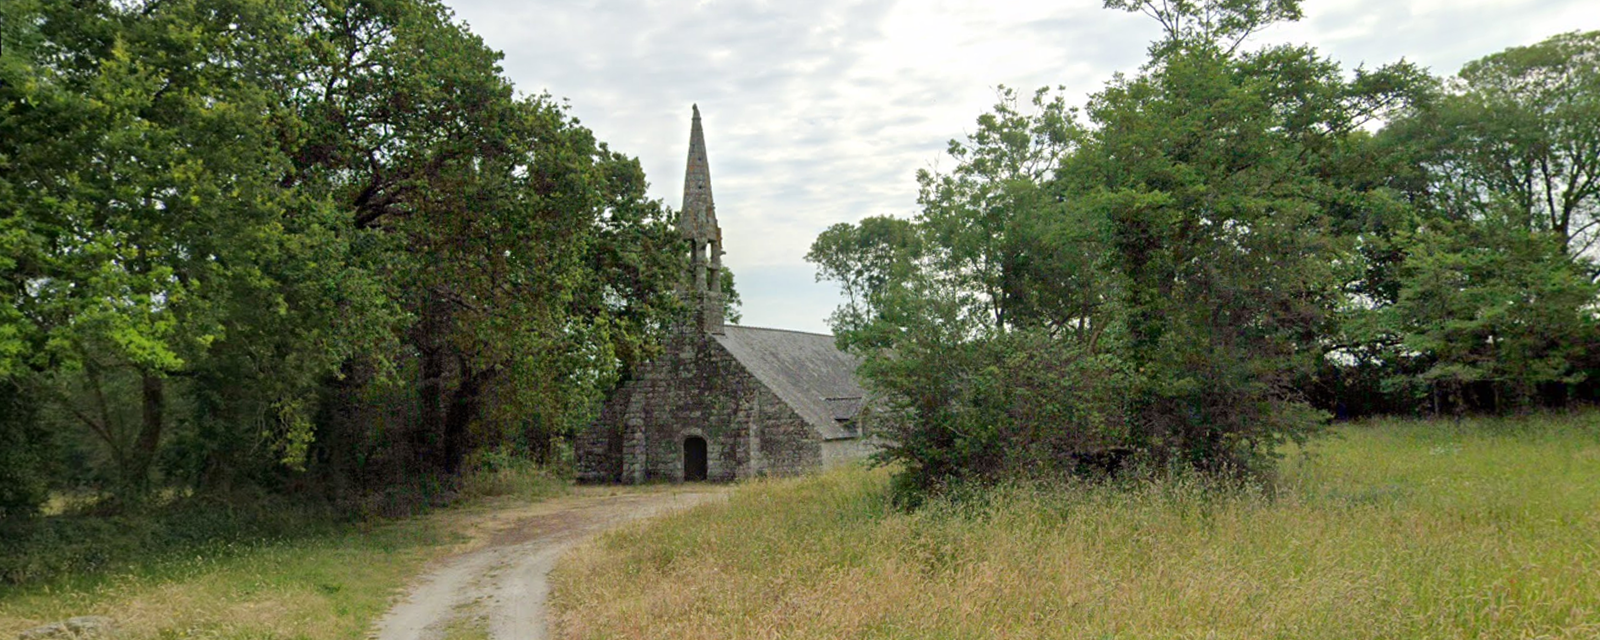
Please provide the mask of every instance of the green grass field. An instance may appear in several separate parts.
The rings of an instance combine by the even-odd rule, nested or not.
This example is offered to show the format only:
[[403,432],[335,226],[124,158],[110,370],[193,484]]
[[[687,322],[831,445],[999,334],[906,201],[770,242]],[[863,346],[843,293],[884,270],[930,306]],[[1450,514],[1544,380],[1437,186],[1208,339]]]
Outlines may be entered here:
[[1387,420],[1341,426],[1305,451],[1289,451],[1270,490],[1218,490],[1184,479],[1109,487],[1015,488],[997,491],[983,503],[938,503],[910,515],[892,510],[886,498],[888,472],[848,469],[803,479],[760,482],[740,488],[730,501],[611,533],[569,555],[554,576],[560,631],[567,638],[693,637],[698,638],[1600,638],[1600,412],[1522,418],[1451,421]]
[[[331,640],[364,638],[389,606],[392,597],[420,572],[427,560],[477,545],[493,533],[493,526],[546,498],[567,492],[569,483],[526,463],[478,473],[462,482],[460,504],[420,516],[384,521],[319,521],[288,512],[274,527],[280,530],[303,524],[303,532],[256,537],[241,535],[186,544],[181,524],[164,523],[165,535],[156,537],[93,527],[87,540],[42,543],[31,553],[70,556],[71,562],[55,562],[51,566],[74,566],[74,570],[17,586],[0,586],[0,638],[14,638],[20,632],[45,623],[87,614],[115,619],[122,640],[166,638],[223,638]],[[463,625],[446,630],[450,639],[482,638],[479,631]],[[126,523],[150,528],[159,525],[131,516]],[[21,557],[3,566],[27,566]]]
[[420,569],[420,564],[448,542],[440,530],[418,522],[382,526],[371,531],[318,536],[307,539],[227,548],[198,549],[188,562],[172,559],[107,575],[98,575],[8,592],[0,601],[0,637],[11,637],[32,626],[79,615],[112,616],[128,638],[361,638],[373,620],[383,613],[393,592]]

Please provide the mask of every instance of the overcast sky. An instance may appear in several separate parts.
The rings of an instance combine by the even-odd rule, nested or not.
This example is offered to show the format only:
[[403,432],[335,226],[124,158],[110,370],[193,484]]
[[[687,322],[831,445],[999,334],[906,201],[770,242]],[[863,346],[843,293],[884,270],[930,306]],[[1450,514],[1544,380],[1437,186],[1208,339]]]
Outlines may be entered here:
[[[972,130],[975,118],[993,106],[997,84],[1023,89],[1060,85],[1079,103],[1118,71],[1136,71],[1158,29],[1149,17],[1103,9],[1099,0],[591,0],[585,1],[445,0],[472,30],[505,55],[502,67],[523,94],[545,92],[570,101],[572,113],[614,149],[639,158],[651,183],[651,194],[679,208],[693,102],[702,110],[719,223],[743,301],[744,324],[826,332],[825,318],[838,302],[832,285],[814,282],[814,270],[802,257],[817,234],[830,225],[885,213],[906,217],[915,212],[916,169],[951,165],[941,157],[948,141]],[[1347,66],[1375,66],[1405,58],[1448,76],[1468,60],[1567,31],[1600,29],[1598,0],[1304,0],[1305,20],[1266,31],[1255,42],[1308,43]]]

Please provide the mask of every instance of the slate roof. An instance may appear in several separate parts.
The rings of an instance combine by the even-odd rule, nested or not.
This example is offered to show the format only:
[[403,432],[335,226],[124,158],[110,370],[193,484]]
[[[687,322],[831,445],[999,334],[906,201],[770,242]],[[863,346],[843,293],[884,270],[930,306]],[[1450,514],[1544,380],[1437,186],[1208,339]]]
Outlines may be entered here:
[[844,423],[859,411],[864,393],[855,376],[858,359],[836,348],[834,336],[786,330],[725,325],[723,334],[711,336],[757,378],[789,405],[826,440],[856,437],[856,431],[844,429]]

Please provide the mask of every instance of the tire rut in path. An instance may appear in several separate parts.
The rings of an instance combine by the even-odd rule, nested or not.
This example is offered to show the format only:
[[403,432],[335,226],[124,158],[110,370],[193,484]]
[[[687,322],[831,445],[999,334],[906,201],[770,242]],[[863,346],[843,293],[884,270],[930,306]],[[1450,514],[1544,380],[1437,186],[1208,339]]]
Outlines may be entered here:
[[524,518],[496,534],[486,547],[450,557],[424,574],[380,621],[372,638],[379,640],[434,640],[443,637],[448,627],[461,617],[479,617],[492,639],[542,639],[548,637],[546,604],[549,588],[547,576],[565,550],[583,540],[622,523],[693,506],[726,496],[726,490],[707,489],[703,490],[627,494],[599,497],[558,498],[549,502],[549,511]]

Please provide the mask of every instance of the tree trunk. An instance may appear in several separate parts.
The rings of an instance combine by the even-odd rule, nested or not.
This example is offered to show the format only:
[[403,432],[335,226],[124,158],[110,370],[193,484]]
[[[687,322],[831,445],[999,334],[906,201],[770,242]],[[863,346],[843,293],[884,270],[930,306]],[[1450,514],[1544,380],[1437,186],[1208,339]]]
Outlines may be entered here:
[[430,472],[442,466],[444,456],[439,446],[445,422],[443,407],[445,363],[441,348],[423,348],[421,352],[420,371],[421,379],[418,391],[420,404],[419,421],[413,434],[413,444],[417,459],[430,466]]
[[164,425],[164,381],[162,377],[150,372],[143,372],[142,377],[142,413],[141,426],[132,451],[126,471],[125,481],[127,488],[137,495],[142,495],[148,490],[150,469],[157,454]]
[[461,380],[452,397],[451,402],[445,417],[443,437],[443,469],[449,474],[453,475],[459,472],[468,450],[469,425],[476,416],[481,402],[481,396],[486,384],[493,376],[492,371],[473,371],[464,360],[460,362]]
[[446,339],[450,322],[446,301],[437,292],[429,291],[423,300],[418,324],[414,328],[413,339],[420,356],[419,368],[420,378],[418,391],[419,409],[418,422],[411,436],[415,459],[425,465],[428,472],[435,472],[444,468],[449,457],[444,445],[447,418],[446,414],[448,365],[451,350]]

